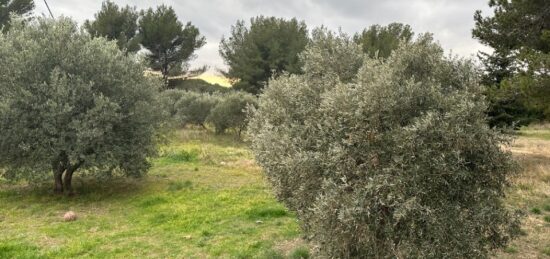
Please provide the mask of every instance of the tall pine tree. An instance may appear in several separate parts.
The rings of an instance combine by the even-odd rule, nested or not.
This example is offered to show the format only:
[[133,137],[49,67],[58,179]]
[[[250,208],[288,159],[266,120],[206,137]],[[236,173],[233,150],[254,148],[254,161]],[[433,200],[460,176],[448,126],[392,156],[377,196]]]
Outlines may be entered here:
[[486,70],[483,81],[489,87],[488,96],[491,101],[490,113],[492,125],[500,125],[516,123],[527,123],[533,119],[550,118],[550,1],[542,0],[491,0],[488,5],[493,8],[493,16],[483,16],[480,10],[475,13],[475,27],[472,35],[482,43],[494,49],[493,53],[479,53]]
[[231,27],[231,35],[227,38],[222,38],[219,51],[228,66],[228,70],[221,72],[227,77],[235,81],[234,87],[254,94],[260,93],[268,79],[285,71],[289,73],[301,73],[301,64],[297,55],[304,50],[308,40],[308,35],[306,24],[295,19],[287,20],[280,18],[260,16],[250,19],[250,27],[247,27],[244,21],[238,21],[235,25]]
[[141,13],[141,17],[139,21],[139,35],[142,46],[149,51],[146,55],[152,69],[161,72],[165,83],[165,87],[168,87],[168,79],[172,76],[176,76],[191,77],[203,73],[207,67],[203,67],[196,69],[190,69],[189,61],[195,57],[194,52],[206,43],[205,38],[200,35],[199,29],[189,22],[184,26],[178,19],[174,10],[170,7],[161,4],[155,11],[151,8]]
[[94,37],[98,36],[106,38],[110,40],[116,40],[119,48],[131,52],[138,51],[140,48],[139,43],[139,39],[137,36],[137,22],[139,15],[135,7],[126,6],[121,8],[113,2],[109,1],[102,2],[101,10],[95,14],[95,21],[86,20],[83,27]]

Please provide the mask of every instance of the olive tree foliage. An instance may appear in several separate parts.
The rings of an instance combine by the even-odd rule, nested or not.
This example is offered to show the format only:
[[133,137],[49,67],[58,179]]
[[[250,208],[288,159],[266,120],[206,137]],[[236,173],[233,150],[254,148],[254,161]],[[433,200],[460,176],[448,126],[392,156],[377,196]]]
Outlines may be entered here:
[[71,179],[76,169],[90,174],[103,175],[115,173],[130,176],[140,176],[149,168],[148,157],[156,153],[156,131],[161,118],[157,113],[157,95],[161,82],[143,76],[144,66],[136,62],[135,58],[120,51],[114,41],[110,42],[103,38],[92,38],[86,33],[79,29],[74,21],[63,17],[57,20],[39,18],[28,24],[17,23],[4,35],[0,35],[0,111],[0,167],[6,169],[3,177],[34,179],[47,177],[53,172],[56,192],[72,193]]
[[162,93],[163,99],[164,110],[172,121],[179,126],[184,126],[190,124],[201,126],[205,128],[206,120],[214,106],[219,102],[219,96],[216,92],[212,94],[208,93],[202,93],[191,91],[178,90],[170,89],[172,90],[167,90]]
[[215,94],[203,93],[190,92],[179,100],[176,104],[176,108],[178,112],[178,119],[184,124],[193,124],[201,126],[205,129],[205,124],[208,116],[219,101],[219,97]]
[[348,36],[318,29],[313,32],[313,39],[301,56],[304,63],[304,75],[284,75],[271,81],[259,99],[258,107],[252,110],[248,130],[257,161],[263,168],[279,199],[297,215],[307,236],[319,245],[321,256],[336,258],[487,258],[489,250],[505,246],[509,240],[517,235],[519,223],[516,214],[506,209],[502,200],[509,176],[518,169],[508,153],[501,148],[510,140],[487,126],[486,105],[475,68],[470,61],[445,57],[440,46],[434,43],[430,35],[422,35],[414,42],[401,44],[386,60],[369,58]]
[[202,93],[182,90],[170,89],[162,92],[162,109],[171,122],[177,126],[196,125],[206,128],[207,123],[213,126],[216,133],[221,134],[230,129],[234,129],[239,135],[245,129],[247,122],[247,110],[249,106],[254,107],[257,103],[257,97],[249,93],[238,91],[231,91],[224,93],[214,92],[216,93]]
[[173,89],[169,89],[161,92],[160,97],[160,102],[161,106],[160,107],[164,114],[165,115],[163,116],[169,120],[173,120],[176,116],[177,114],[176,103],[185,95],[186,91],[182,90]]
[[232,91],[221,96],[215,107],[211,110],[207,120],[209,122],[214,126],[216,133],[220,134],[225,132],[228,129],[235,129],[240,137],[242,131],[246,128],[247,122],[247,115],[246,110],[250,107],[256,106],[257,101],[257,97],[249,93],[238,91]]

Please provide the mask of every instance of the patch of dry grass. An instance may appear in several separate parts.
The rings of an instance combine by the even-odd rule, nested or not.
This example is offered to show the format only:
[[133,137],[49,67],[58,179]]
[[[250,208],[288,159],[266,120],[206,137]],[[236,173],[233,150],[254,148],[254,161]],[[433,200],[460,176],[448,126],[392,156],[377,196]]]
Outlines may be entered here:
[[529,129],[522,132],[530,132],[529,136],[523,135],[514,141],[511,150],[522,167],[521,173],[513,179],[512,184],[507,199],[508,204],[513,207],[525,211],[526,215],[522,223],[522,229],[525,234],[511,243],[509,247],[496,254],[495,258],[550,258],[550,223],[545,218],[550,218],[550,140],[546,140],[546,136],[550,134],[550,130],[543,128]]

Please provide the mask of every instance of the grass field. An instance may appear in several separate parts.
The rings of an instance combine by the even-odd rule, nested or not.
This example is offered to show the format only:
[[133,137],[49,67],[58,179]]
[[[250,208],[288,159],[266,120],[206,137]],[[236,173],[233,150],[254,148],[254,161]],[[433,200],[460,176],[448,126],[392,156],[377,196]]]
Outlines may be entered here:
[[[13,186],[0,182],[0,258],[136,257],[141,258],[295,258],[308,254],[306,246],[300,239],[300,232],[295,217],[274,199],[259,169],[246,145],[230,136],[218,136],[198,130],[185,130],[177,133],[162,151],[162,156],[156,160],[148,176],[141,180],[119,179],[104,181],[76,178],[75,183],[78,195],[71,198],[51,194],[51,183],[32,188],[25,185]],[[512,150],[523,167],[522,173],[514,178],[507,200],[510,207],[523,209],[526,213],[523,223],[524,235],[502,251],[497,252],[493,257],[502,258],[550,258],[550,137],[550,129],[529,128],[519,131],[520,137],[515,141]],[[69,210],[75,211],[79,219],[73,222],[63,222],[62,215]]]
[[[24,186],[9,187],[5,184],[0,186],[0,258],[85,257],[106,258],[113,257],[152,258],[204,258],[211,257],[234,258],[279,258],[290,255],[304,253],[296,220],[282,205],[275,201],[263,178],[260,170],[254,163],[250,151],[232,136],[216,136],[199,131],[183,131],[174,137],[175,141],[163,149],[163,156],[156,160],[148,176],[140,180],[113,180],[101,182],[77,178],[75,183],[78,195],[71,198],[52,195],[50,184],[34,189]],[[61,216],[70,209],[78,215],[78,220],[64,223]]]
[[525,217],[523,220],[523,236],[516,240],[507,248],[496,255],[497,258],[550,258],[550,127],[530,127],[519,130],[519,136],[513,143],[512,150],[514,157],[518,160],[522,167],[521,173],[513,179],[513,185],[510,189],[507,199],[509,205],[514,208],[519,208],[525,212]]

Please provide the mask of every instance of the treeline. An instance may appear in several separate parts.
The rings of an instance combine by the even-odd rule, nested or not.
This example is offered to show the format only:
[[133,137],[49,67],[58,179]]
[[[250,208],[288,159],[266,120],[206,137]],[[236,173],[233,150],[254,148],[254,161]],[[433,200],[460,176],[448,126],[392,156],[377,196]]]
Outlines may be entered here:
[[[110,1],[105,1],[100,10],[95,16],[95,20],[85,22],[84,27],[93,36],[105,37],[116,41],[121,50],[134,52],[140,49],[140,45],[148,51],[146,55],[150,62],[151,69],[161,72],[168,88],[175,85],[169,82],[169,77],[179,76],[188,77],[206,71],[206,66],[190,71],[188,62],[193,56],[194,51],[203,46],[205,42],[198,29],[189,22],[184,26],[178,21],[172,7],[161,6],[157,8],[139,11],[130,6],[120,7]],[[219,48],[220,54],[229,68],[220,72],[233,82],[233,88],[257,95],[261,92],[269,78],[285,73],[299,74],[303,72],[299,56],[311,39],[306,24],[296,19],[285,20],[281,18],[260,16],[251,18],[249,27],[242,19],[231,27],[230,36],[222,38]],[[371,56],[387,57],[400,41],[410,42],[414,34],[410,26],[396,23],[385,26],[374,25],[355,35],[354,40],[362,45],[365,52]],[[157,46],[169,46],[163,48]]]
[[[535,121],[548,120],[550,116],[550,59],[549,55],[550,45],[550,1],[511,1],[499,0],[488,3],[494,10],[493,16],[483,16],[480,11],[475,13],[475,26],[472,36],[495,50],[491,53],[478,53],[483,66],[481,73],[482,83],[487,88],[485,94],[490,104],[487,111],[491,126],[523,125]],[[180,79],[170,82],[173,77],[187,79],[208,70],[205,66],[191,69],[189,63],[195,56],[194,52],[206,43],[198,28],[190,22],[182,23],[172,8],[164,5],[142,11],[128,5],[121,7],[110,1],[105,1],[93,20],[88,20],[83,24],[86,31],[95,37],[102,37],[116,41],[119,48],[127,52],[135,52],[143,48],[150,68],[162,74],[166,88],[177,88],[184,80]],[[242,90],[256,95],[260,94],[270,78],[284,74],[304,74],[300,56],[312,38],[305,23],[296,19],[287,19],[260,16],[251,18],[248,25],[243,19],[231,26],[230,34],[221,39],[219,51],[227,66],[226,70],[219,71],[233,83],[233,89]],[[387,58],[400,42],[409,43],[415,36],[410,26],[398,23],[393,23],[386,26],[373,25],[354,35],[353,39],[369,57]],[[32,0],[22,0],[0,4],[0,25],[5,32],[9,27],[10,12],[22,15],[31,11],[34,5]],[[207,92],[213,92],[212,87],[206,86]]]

